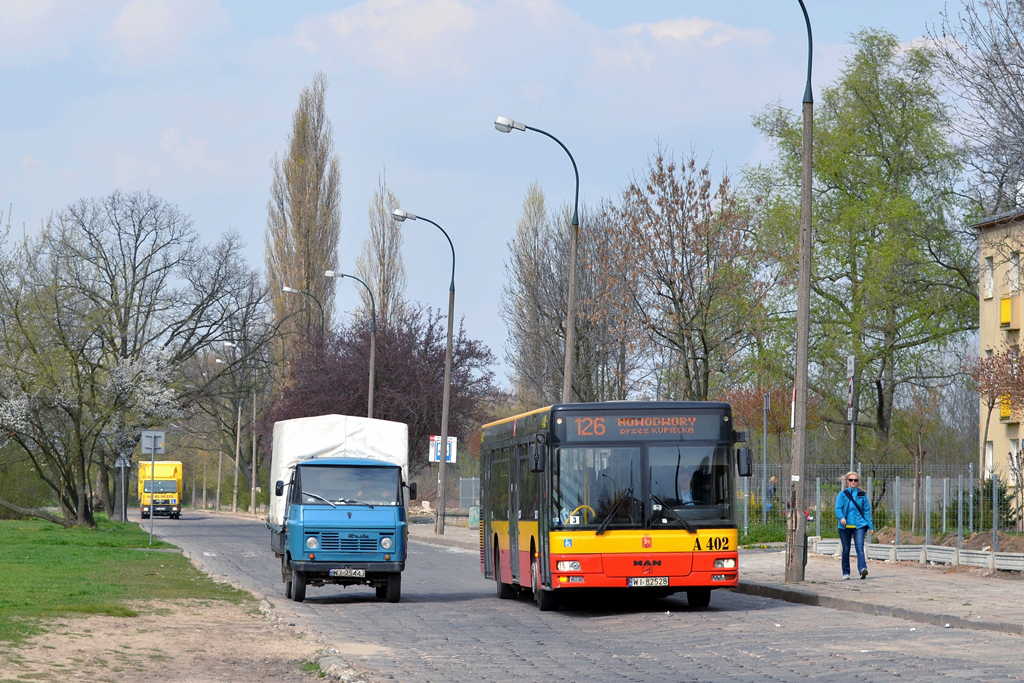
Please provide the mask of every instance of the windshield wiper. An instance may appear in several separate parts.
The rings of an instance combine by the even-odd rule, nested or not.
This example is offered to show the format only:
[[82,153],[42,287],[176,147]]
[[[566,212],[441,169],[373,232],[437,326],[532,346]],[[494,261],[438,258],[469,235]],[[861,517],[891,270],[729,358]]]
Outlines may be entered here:
[[652,492],[650,498],[662,506],[662,511],[667,511],[676,520],[681,523],[686,530],[691,533],[697,533],[697,529],[688,521],[679,516],[677,512],[662,499]]
[[596,531],[596,535],[602,535],[610,524],[622,503],[632,496],[633,490],[633,486],[631,485],[626,489],[624,490],[616,501],[607,515],[603,520]]
[[333,502],[317,494],[305,491],[301,491],[301,494],[315,498],[320,500],[330,505],[335,508],[337,507]]
[[361,501],[350,499],[339,498],[335,500],[335,502],[344,504],[348,505],[351,504],[360,505],[364,505],[374,509],[374,505]]

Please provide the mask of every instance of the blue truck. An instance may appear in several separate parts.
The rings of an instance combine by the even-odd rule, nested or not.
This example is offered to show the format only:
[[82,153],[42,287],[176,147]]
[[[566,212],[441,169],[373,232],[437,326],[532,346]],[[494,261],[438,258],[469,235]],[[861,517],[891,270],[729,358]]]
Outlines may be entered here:
[[274,427],[271,478],[274,488],[267,521],[271,534],[271,548],[280,559],[285,596],[300,603],[305,599],[307,586],[340,585],[344,587],[359,585],[374,587],[377,598],[397,603],[401,596],[401,575],[405,567],[408,537],[406,499],[415,500],[416,483],[408,483],[408,430],[406,424],[344,415],[326,415],[277,422]]

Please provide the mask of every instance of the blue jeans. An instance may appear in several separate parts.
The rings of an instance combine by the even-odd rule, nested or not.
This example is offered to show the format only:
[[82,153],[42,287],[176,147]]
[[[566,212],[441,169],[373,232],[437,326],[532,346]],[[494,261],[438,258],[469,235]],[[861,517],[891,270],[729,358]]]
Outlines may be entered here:
[[856,550],[857,557],[858,573],[867,568],[864,547],[864,543],[867,527],[853,529],[839,528],[839,534],[842,547],[841,562],[843,575],[850,575],[850,562],[851,540],[853,540]]

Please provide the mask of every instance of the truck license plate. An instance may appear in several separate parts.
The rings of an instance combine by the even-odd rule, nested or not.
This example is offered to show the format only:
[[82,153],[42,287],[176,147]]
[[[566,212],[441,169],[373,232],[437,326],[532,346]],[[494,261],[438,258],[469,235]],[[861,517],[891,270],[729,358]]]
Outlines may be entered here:
[[665,587],[669,586],[669,577],[640,577],[638,578],[632,578],[628,579],[628,587]]
[[329,570],[329,575],[333,577],[352,577],[365,578],[365,569],[339,568],[333,568]]

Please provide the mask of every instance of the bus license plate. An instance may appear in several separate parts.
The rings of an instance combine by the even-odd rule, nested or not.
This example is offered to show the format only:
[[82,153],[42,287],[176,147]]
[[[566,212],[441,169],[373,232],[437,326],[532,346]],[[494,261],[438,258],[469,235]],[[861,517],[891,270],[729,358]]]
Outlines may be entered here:
[[638,578],[632,578],[628,579],[628,587],[665,587],[669,586],[669,577],[640,577]]
[[365,569],[339,568],[333,568],[329,570],[329,575],[333,577],[350,577],[365,578]]

